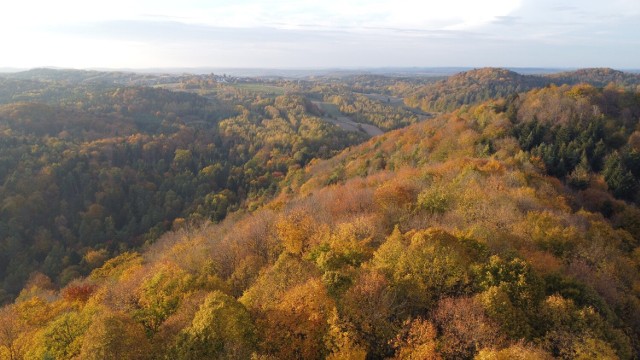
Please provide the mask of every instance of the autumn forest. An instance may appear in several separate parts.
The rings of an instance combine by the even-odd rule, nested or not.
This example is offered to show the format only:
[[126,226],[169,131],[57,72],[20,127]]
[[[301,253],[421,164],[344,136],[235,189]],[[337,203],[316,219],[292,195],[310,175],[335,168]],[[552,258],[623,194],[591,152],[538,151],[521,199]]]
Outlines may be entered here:
[[602,68],[539,75],[523,74],[504,69],[482,68],[445,76],[338,72],[304,77],[164,74],[37,69],[0,76],[0,359],[634,359],[640,358],[640,75]]

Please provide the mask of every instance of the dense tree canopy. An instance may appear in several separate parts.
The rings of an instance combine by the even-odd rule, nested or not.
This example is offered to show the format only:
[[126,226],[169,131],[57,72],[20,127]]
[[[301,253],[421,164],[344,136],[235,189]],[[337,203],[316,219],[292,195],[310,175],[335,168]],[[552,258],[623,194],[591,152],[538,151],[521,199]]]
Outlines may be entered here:
[[147,87],[119,87],[103,85],[78,85],[55,81],[24,85],[27,89],[36,88],[35,93],[14,91],[30,102],[18,102],[0,106],[0,213],[0,276],[3,292],[0,298],[17,294],[31,272],[37,269],[63,284],[101,264],[99,257],[89,256],[97,251],[109,256],[141,245],[156,238],[165,231],[184,223],[223,219],[229,211],[244,206],[254,208],[277,191],[279,182],[288,171],[298,169],[314,158],[328,157],[343,148],[366,139],[364,134],[345,132],[309,112],[309,103],[303,96],[291,95],[264,97],[258,94],[237,92],[230,100]]
[[[31,276],[14,301],[0,310],[0,358],[119,358],[187,359],[204,358],[306,359],[636,359],[640,351],[640,213],[638,206],[639,94],[613,86],[569,85],[548,87],[463,108],[356,144],[325,160],[310,160],[320,154],[332,155],[339,145],[326,145],[326,137],[318,136],[315,149],[312,133],[331,130],[346,143],[359,140],[320,121],[305,95],[255,96],[213,125],[123,137],[132,147],[112,175],[101,173],[105,159],[99,150],[106,139],[71,144],[60,153],[60,162],[76,153],[87,159],[60,173],[35,167],[50,156],[44,152],[30,158],[33,145],[25,146],[23,159],[32,159],[30,165],[17,166],[13,172],[37,174],[43,195],[59,177],[78,169],[68,187],[84,185],[83,175],[110,182],[113,186],[95,189],[124,191],[129,181],[117,182],[121,176],[140,186],[138,192],[163,193],[161,206],[186,219],[173,221],[171,228],[141,251],[130,250],[127,242],[116,251],[100,242],[77,248],[67,242],[54,243],[58,233],[43,227],[29,243],[44,264],[56,265],[91,271],[89,276],[64,283],[39,272]],[[29,198],[34,182],[4,180],[20,198],[6,199],[2,210],[12,218],[2,229],[28,230],[27,221],[52,203],[45,195]],[[112,225],[117,240],[120,218],[112,217],[113,225],[105,224],[112,194],[88,193],[77,216],[95,240]],[[164,163],[158,186],[151,179],[135,180],[143,161],[128,163],[138,155],[159,157],[150,164]],[[67,219],[53,219],[54,225],[77,237],[82,227]],[[310,149],[301,160],[287,159],[304,145]],[[247,211],[235,212],[218,221],[244,199]],[[4,247],[25,243],[24,238],[4,239]],[[151,199],[136,197],[130,213]],[[223,150],[226,161],[205,162]],[[219,187],[212,191],[187,191],[212,184]],[[184,202],[188,197],[197,205],[189,209]],[[162,187],[163,181],[173,181],[177,187]],[[211,181],[197,182],[201,173]],[[249,96],[229,91],[229,97]],[[147,143],[156,149],[145,153]]]

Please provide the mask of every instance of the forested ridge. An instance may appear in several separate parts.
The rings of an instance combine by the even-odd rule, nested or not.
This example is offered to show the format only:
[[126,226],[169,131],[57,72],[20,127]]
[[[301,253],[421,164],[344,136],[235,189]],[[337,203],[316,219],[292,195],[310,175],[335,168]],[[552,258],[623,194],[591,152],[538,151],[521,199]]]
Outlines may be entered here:
[[[173,98],[172,91],[147,88],[109,89],[114,104],[73,106],[6,104],[0,112],[8,149],[20,149],[1,163],[21,180],[4,179],[3,191],[26,197],[40,191],[40,206],[19,208],[29,200],[3,203],[3,224],[2,231],[28,236],[30,216],[53,207],[50,196],[64,192],[53,178],[77,172],[73,176],[96,176],[86,198],[78,208],[79,227],[68,231],[96,231],[75,237],[98,241],[62,255],[63,262],[78,258],[55,277],[36,267],[17,299],[0,310],[0,358],[108,359],[245,359],[634,359],[640,355],[640,125],[640,94],[626,83],[554,85],[496,95],[502,98],[472,101],[459,109],[425,119],[408,104],[399,105],[370,96],[379,80],[378,96],[400,97],[425,85],[403,80],[394,88],[386,78],[368,81],[358,77],[341,85],[331,81],[295,85],[300,92],[274,96],[228,87],[216,89],[215,97],[182,92],[176,97],[189,104],[201,101],[207,110],[185,104],[183,114],[153,122],[167,99],[153,102],[153,96]],[[124,209],[122,199],[107,193],[135,187],[152,194],[174,191],[183,204],[155,234],[140,230],[139,244],[119,239],[117,231],[101,240],[98,236],[109,231],[107,212]],[[387,129],[410,125],[367,140],[358,132],[345,133],[322,120],[326,115],[312,101],[319,99],[377,125],[389,119],[384,113],[401,114]],[[36,111],[81,119],[72,129],[42,129]],[[166,195],[157,202],[140,197],[121,221],[151,213],[140,204],[167,209]],[[126,91],[137,91],[131,105],[144,98],[138,112],[124,101]],[[57,156],[33,149],[55,149],[52,142],[61,142]],[[42,220],[59,227],[62,221],[43,213]],[[221,193],[230,195],[223,203],[205,200]],[[55,168],[77,157],[74,167]],[[87,118],[101,125],[82,127]],[[180,192],[187,183],[195,190]]]
[[456,74],[440,81],[417,86],[403,91],[406,104],[415,107],[419,107],[425,111],[452,111],[461,106],[477,103],[494,98],[503,97],[553,84],[558,86],[566,84],[571,85],[586,83],[599,87],[603,87],[612,84],[635,91],[640,87],[640,75],[623,72],[607,68],[600,68],[582,69],[575,71],[544,75],[522,75],[513,71],[497,68],[482,68]]

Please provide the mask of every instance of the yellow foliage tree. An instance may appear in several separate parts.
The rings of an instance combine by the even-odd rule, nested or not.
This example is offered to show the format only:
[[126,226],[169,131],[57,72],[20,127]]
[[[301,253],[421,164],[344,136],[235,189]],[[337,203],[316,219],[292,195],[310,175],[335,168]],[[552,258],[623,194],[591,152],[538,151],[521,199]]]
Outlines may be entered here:
[[265,337],[262,347],[269,353],[280,359],[323,359],[328,355],[325,340],[329,327],[328,321],[335,304],[328,294],[321,281],[317,279],[312,279],[306,283],[289,290],[275,306],[265,311],[265,317],[259,321],[258,325]]
[[245,307],[233,298],[219,291],[214,291],[207,296],[195,315],[190,325],[180,334],[172,356],[177,359],[248,359],[256,348],[256,330],[249,313]]
[[80,354],[80,359],[91,360],[113,360],[124,359],[141,360],[150,358],[150,345],[142,325],[136,322],[130,317],[123,313],[111,312],[108,311],[95,317],[94,318],[84,337]]
[[301,255],[309,249],[316,226],[316,222],[305,210],[298,209],[285,216],[280,217],[276,223],[276,228],[277,234],[287,252],[296,255]]
[[528,346],[521,344],[516,344],[500,350],[490,349],[483,349],[473,358],[476,360],[550,360],[554,358],[551,355],[543,350],[532,346]]
[[431,322],[418,318],[411,321],[406,321],[402,329],[393,342],[396,352],[394,359],[401,360],[438,360],[443,359],[437,350],[438,344],[436,337],[437,333],[435,326]]

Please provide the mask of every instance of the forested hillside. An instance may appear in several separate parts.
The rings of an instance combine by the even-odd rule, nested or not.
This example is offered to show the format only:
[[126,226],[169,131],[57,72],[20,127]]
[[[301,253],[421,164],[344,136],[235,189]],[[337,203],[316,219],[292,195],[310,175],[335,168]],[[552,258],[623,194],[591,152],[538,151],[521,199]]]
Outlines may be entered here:
[[640,88],[640,75],[627,73],[606,68],[583,69],[571,72],[543,75],[523,75],[505,69],[495,68],[482,68],[457,74],[440,81],[415,87],[410,91],[403,91],[404,100],[407,105],[420,108],[425,111],[452,111],[463,105],[474,104],[494,98],[504,97],[553,84],[560,86],[564,84],[573,85],[585,83],[600,87],[611,84],[635,91]]
[[613,83],[626,88],[638,90],[638,86],[640,86],[640,75],[636,73],[628,73],[608,68],[592,68],[588,69],[581,69],[574,71],[546,75],[546,77],[550,79],[556,84],[571,84],[588,83],[599,87],[603,87]]
[[[119,73],[37,70],[0,79],[0,158],[0,302],[10,300],[17,295],[31,273],[37,271],[51,277],[56,285],[62,285],[100,265],[108,258],[150,242],[169,229],[204,220],[220,221],[231,210],[242,208],[253,209],[277,193],[281,181],[288,172],[298,169],[314,158],[326,158],[347,147],[364,141],[368,136],[362,131],[349,132],[329,123],[303,93],[288,92],[288,82],[275,94],[263,92],[269,86],[260,84],[248,86],[217,83],[213,76],[142,76]],[[418,119],[401,114],[387,123],[391,129]],[[141,81],[152,82],[156,87],[133,86]]]
[[[167,233],[143,251],[127,251],[60,289],[43,274],[34,274],[15,301],[0,311],[0,358],[257,359],[634,359],[640,353],[640,280],[639,139],[640,95],[614,86],[551,86],[470,106],[374,138],[358,146],[352,146],[329,159],[292,164],[282,173],[276,197],[249,212],[232,214],[219,224],[189,225]],[[195,175],[199,163],[182,164],[182,147],[169,148],[162,180],[189,170]],[[220,127],[219,136],[240,136],[259,126],[250,119],[255,110],[246,106],[230,119],[246,127]],[[287,96],[268,101],[270,113],[305,110],[304,99]],[[197,159],[195,146],[188,158]]]
[[484,68],[460,73],[433,84],[427,84],[405,98],[407,104],[414,107],[419,107],[426,111],[451,111],[463,105],[481,102],[493,98],[506,96],[544,86],[550,82],[543,78],[531,75],[521,75],[515,72],[503,69],[491,68]]

